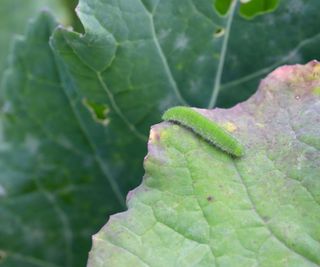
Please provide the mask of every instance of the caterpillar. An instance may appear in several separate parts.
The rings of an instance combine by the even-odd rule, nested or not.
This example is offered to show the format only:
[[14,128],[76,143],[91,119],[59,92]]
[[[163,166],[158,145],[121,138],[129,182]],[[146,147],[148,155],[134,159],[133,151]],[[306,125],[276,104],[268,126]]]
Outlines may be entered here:
[[244,155],[244,146],[240,142],[224,129],[216,123],[202,115],[190,108],[181,106],[177,106],[169,109],[163,114],[162,118],[164,121],[168,121],[176,123],[190,129],[197,134],[210,143],[214,145],[220,149],[236,157],[240,157]]

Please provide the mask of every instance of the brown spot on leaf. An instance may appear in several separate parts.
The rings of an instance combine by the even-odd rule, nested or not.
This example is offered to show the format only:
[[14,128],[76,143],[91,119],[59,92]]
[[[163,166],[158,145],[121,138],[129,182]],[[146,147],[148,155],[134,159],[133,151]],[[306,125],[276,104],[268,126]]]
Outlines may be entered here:
[[160,141],[160,136],[161,138],[160,134],[156,129],[152,128],[150,132],[150,136],[149,141],[152,143],[156,143]]
[[265,222],[267,223],[270,219],[270,217],[268,216],[264,216],[262,217],[264,221]]

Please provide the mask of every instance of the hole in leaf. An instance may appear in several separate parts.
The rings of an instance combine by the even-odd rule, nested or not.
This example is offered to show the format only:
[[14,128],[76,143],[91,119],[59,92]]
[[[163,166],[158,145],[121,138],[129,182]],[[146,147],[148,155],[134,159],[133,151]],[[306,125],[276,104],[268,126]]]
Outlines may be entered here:
[[83,102],[84,106],[89,110],[94,120],[99,123],[103,125],[103,126],[107,126],[109,122],[108,115],[109,111],[110,111],[107,105],[103,103],[98,103],[91,101],[86,98],[84,98],[82,102]]
[[214,37],[218,38],[219,37],[223,36],[225,32],[225,29],[221,27],[222,28],[217,28],[214,33]]
[[240,13],[243,17],[247,19],[251,19],[259,15],[260,15],[274,11],[278,6],[279,2],[279,0],[249,0],[251,1],[245,0],[241,0]]

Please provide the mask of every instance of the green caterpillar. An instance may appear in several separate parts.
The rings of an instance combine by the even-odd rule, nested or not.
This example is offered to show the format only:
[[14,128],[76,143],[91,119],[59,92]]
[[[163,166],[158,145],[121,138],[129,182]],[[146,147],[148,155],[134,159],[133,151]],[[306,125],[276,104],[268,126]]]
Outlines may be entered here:
[[186,107],[179,106],[168,109],[163,115],[162,118],[163,120],[177,123],[190,129],[199,135],[207,141],[213,144],[217,147],[226,152],[234,156],[239,157],[244,156],[244,146],[224,129],[216,123],[212,121],[190,108]]

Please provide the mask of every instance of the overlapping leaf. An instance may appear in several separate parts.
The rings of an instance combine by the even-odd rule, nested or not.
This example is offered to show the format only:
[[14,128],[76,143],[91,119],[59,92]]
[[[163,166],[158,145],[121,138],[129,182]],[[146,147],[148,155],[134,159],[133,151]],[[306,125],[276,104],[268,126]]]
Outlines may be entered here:
[[119,266],[214,266],[218,267],[239,266],[282,267],[286,266],[315,267],[320,265],[320,130],[320,62],[311,62],[306,65],[287,66],[277,69],[262,82],[259,90],[251,99],[230,109],[198,110],[205,116],[221,124],[241,141],[246,147],[245,157],[234,158],[203,140],[188,129],[169,123],[154,125],[150,134],[148,153],[144,164],[146,172],[142,185],[128,195],[128,211],[112,216],[106,226],[93,238],[94,244],[89,261],[89,267]]

